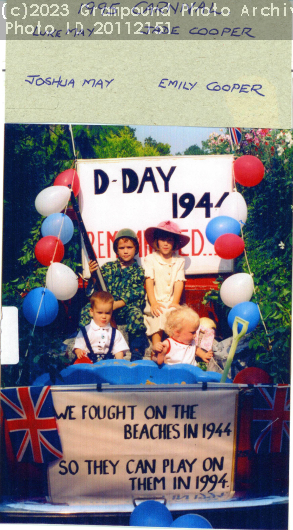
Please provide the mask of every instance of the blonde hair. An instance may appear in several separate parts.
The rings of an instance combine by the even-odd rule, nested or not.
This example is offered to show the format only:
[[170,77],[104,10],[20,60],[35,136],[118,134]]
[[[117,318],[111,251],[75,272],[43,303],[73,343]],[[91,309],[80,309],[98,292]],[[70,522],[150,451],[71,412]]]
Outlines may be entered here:
[[171,337],[175,329],[180,331],[186,323],[191,323],[197,325],[198,328],[200,323],[199,315],[192,309],[186,305],[184,305],[179,308],[171,312],[167,317],[165,329],[166,333]]
[[216,323],[211,319],[206,317],[202,317],[201,319],[200,317],[200,325],[204,327],[204,328],[211,329],[216,329]]

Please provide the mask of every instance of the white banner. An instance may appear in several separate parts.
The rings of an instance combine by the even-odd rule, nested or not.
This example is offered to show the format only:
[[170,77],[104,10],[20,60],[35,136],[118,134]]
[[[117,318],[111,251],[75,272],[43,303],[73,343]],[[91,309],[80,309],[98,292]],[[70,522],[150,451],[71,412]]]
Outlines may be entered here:
[[53,396],[63,450],[63,459],[52,465],[48,473],[51,499],[53,503],[119,505],[128,505],[136,499],[149,499],[163,497],[172,504],[177,502],[184,496],[191,501],[216,498],[223,500],[231,495],[233,488],[234,441],[236,425],[235,412],[238,389],[200,390],[138,391],[133,390],[108,392],[86,391],[54,391]]
[[[79,160],[77,168],[81,184],[81,191],[79,196],[80,206],[84,223],[92,243],[100,265],[116,258],[112,247],[115,233],[122,228],[130,228],[137,233],[140,243],[140,263],[150,250],[144,239],[144,231],[151,226],[156,226],[162,221],[171,220],[177,223],[184,234],[190,237],[190,243],[178,253],[185,257],[187,274],[205,274],[219,272],[232,272],[233,260],[223,260],[216,255],[213,245],[206,239],[205,230],[210,219],[218,215],[220,206],[227,195],[232,192],[232,173],[233,155],[221,155],[217,156],[177,156],[94,160]],[[83,264],[87,274],[87,260],[83,259]]]

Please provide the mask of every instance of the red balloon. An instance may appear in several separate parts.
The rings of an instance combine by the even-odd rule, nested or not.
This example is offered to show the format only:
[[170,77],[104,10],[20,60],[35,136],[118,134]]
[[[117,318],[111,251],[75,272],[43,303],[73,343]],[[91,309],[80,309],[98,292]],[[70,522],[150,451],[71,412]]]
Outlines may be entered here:
[[242,238],[235,234],[231,233],[227,233],[222,235],[217,238],[214,245],[215,251],[220,258],[227,259],[233,259],[239,256],[243,252],[244,248],[244,242]]
[[41,264],[45,266],[49,266],[53,259],[53,262],[59,262],[63,259],[64,253],[64,246],[61,240],[54,236],[46,236],[39,240],[35,247],[35,257]]
[[235,180],[240,184],[248,187],[252,187],[260,183],[263,178],[265,169],[263,164],[260,159],[254,156],[250,155],[244,155],[237,159],[234,163],[234,170]]
[[238,384],[273,384],[273,379],[267,372],[262,369],[255,367],[249,367],[240,371],[235,377],[233,383]]
[[74,195],[77,196],[79,192],[80,188],[80,183],[79,178],[77,172],[73,169],[69,169],[60,173],[56,178],[54,182],[54,185],[61,186],[67,186],[71,184]]

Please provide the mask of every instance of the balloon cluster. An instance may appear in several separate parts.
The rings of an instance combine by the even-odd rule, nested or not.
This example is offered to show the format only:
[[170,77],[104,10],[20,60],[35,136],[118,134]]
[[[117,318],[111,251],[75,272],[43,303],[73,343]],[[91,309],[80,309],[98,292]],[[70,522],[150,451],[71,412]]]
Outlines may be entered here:
[[[245,200],[241,194],[236,191],[226,197],[220,208],[219,216],[210,220],[206,228],[206,236],[210,243],[214,244],[217,255],[223,259],[233,259],[241,255],[244,250],[244,241],[239,235],[241,231],[241,224],[244,225],[247,219],[247,206]],[[252,277],[248,274],[244,273],[240,273],[232,276],[225,280],[221,287],[220,294],[222,300],[227,306],[232,308],[228,316],[228,325],[232,328],[235,317],[237,316],[249,322],[248,333],[255,329],[259,321],[260,315],[258,307],[255,303],[250,302],[254,288]],[[234,161],[234,174],[236,182],[244,186],[251,187],[260,183],[264,175],[264,167],[261,161],[257,157],[249,155],[245,155]],[[237,329],[240,333],[240,324]]]
[[171,513],[165,505],[157,501],[149,500],[150,501],[145,501],[136,506],[130,517],[130,526],[166,527],[189,528],[203,528],[207,529],[212,527],[208,520],[201,516],[196,514],[186,514],[179,517],[174,521]]
[[35,204],[36,209],[42,216],[46,217],[41,226],[42,237],[35,246],[35,258],[43,265],[48,267],[46,278],[46,287],[35,288],[26,295],[23,305],[23,312],[26,319],[32,324],[43,326],[50,324],[56,317],[58,313],[58,300],[68,300],[76,294],[78,287],[78,278],[71,268],[59,262],[64,258],[64,245],[69,242],[73,235],[74,227],[70,218],[62,212],[67,205],[71,195],[70,185],[75,196],[79,193],[80,186],[79,177],[73,168],[62,172],[56,178],[53,185],[41,191],[36,197]]

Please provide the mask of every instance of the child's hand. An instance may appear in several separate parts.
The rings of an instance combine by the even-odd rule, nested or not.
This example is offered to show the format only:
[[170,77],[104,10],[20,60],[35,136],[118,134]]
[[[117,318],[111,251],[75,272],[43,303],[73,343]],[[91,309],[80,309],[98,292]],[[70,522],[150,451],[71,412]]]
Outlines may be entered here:
[[153,347],[153,351],[156,353],[161,353],[163,351],[164,347],[163,343],[161,342],[157,342]]
[[153,349],[151,357],[152,361],[153,360],[159,365],[163,364],[164,362],[165,356],[168,350],[168,343],[169,342],[166,341],[162,342],[157,342],[154,346],[153,344]]
[[159,302],[156,302],[150,306],[150,310],[152,315],[155,316],[160,316],[161,313],[163,313],[162,307],[165,308],[165,305]]
[[87,353],[86,351],[79,348],[76,348],[74,351],[74,352],[78,359],[80,359],[88,354]]
[[210,360],[213,356],[213,352],[212,350],[208,351],[202,350],[201,348],[197,347],[196,352],[196,356],[200,357],[206,364],[208,364]]
[[159,365],[162,365],[164,362],[165,355],[164,350],[165,350],[164,345],[162,342],[157,342],[153,348],[152,354],[151,355],[151,359]]
[[97,261],[93,260],[90,260],[88,264],[89,265],[89,269],[91,274],[96,270],[98,269],[98,265]]

